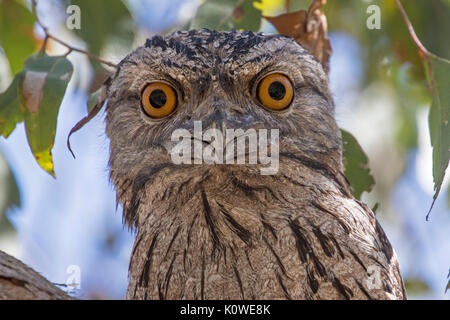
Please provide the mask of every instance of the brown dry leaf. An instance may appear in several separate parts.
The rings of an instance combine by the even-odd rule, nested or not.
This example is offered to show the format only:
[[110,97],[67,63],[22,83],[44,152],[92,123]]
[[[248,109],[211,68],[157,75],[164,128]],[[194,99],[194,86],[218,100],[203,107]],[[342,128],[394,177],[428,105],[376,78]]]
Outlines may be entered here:
[[107,91],[111,80],[110,76],[97,91],[91,94],[88,100],[88,115],[79,121],[71,130],[67,138],[67,146],[73,157],[75,158],[75,155],[71,148],[70,139],[71,135],[80,129],[88,122],[94,117],[96,116],[103,106],[107,98]]
[[302,10],[296,12],[283,14],[275,17],[265,17],[269,22],[273,24],[279,33],[285,35],[292,37],[296,41],[304,47],[322,63],[324,69],[328,74],[329,66],[329,59],[332,52],[330,41],[327,35],[327,20],[322,8],[326,4],[326,0],[314,0],[311,5],[308,11]]
[[105,81],[112,75],[112,71],[106,69],[99,63],[95,62],[92,66],[95,74],[93,79],[92,80],[87,93],[91,94],[95,92],[100,88],[101,88]]

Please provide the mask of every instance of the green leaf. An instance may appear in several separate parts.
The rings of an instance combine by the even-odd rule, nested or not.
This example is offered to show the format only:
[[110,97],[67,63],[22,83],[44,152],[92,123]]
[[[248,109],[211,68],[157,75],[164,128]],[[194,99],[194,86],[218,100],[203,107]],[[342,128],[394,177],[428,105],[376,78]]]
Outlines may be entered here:
[[192,22],[191,21],[190,29],[198,29],[205,28],[213,30],[229,30],[233,28],[232,22],[230,18],[233,10],[236,6],[237,0],[207,0],[202,4],[200,5]]
[[234,26],[237,29],[250,30],[256,32],[259,30],[261,22],[261,17],[262,15],[260,10],[256,9],[253,5],[254,0],[246,0],[241,4],[234,8],[233,15],[232,13],[233,18]]
[[361,194],[365,191],[369,192],[372,190],[374,183],[374,179],[370,172],[368,165],[368,159],[358,142],[350,133],[341,129],[343,145],[343,162],[345,169],[345,174],[350,183],[354,197],[360,200]]
[[35,20],[33,14],[24,6],[22,1],[10,0],[0,0],[0,44],[4,49],[10,65],[13,75],[20,71],[23,66],[25,59],[35,51],[36,47],[34,39],[34,26]]
[[405,287],[408,293],[408,294],[419,295],[423,294],[429,291],[431,289],[430,288],[427,283],[425,283],[422,279],[416,278],[409,278],[405,280]]
[[445,293],[447,293],[448,289],[450,289],[450,271],[449,269],[449,273],[447,277],[448,279],[449,277],[449,280],[446,287]]
[[379,207],[379,203],[377,203],[371,208],[373,209],[371,209],[374,214],[376,214]]
[[89,114],[95,106],[99,103],[100,96],[103,89],[102,87],[93,93],[89,95],[87,103],[87,110]]
[[38,164],[46,171],[54,176],[53,164],[51,150],[53,146],[55,136],[57,116],[61,102],[72,73],[72,64],[64,57],[50,57],[46,55],[34,55],[28,59],[22,71],[15,76],[13,81],[9,88],[0,96],[0,132],[5,138],[9,136],[19,122],[25,121],[28,142]]
[[254,31],[258,31],[261,23],[261,11],[257,9],[253,6],[253,0],[206,0],[198,9],[196,15],[192,21],[189,29],[198,29],[205,28],[218,31],[222,30],[241,29]]
[[131,46],[133,40],[132,23],[132,18],[129,11],[122,1],[117,0],[113,1],[109,0],[72,0],[70,4],[79,6],[81,10],[81,28],[78,30],[74,30],[76,34],[82,38],[88,45],[89,51],[95,55],[99,55],[105,43],[112,37],[119,38],[127,43],[127,46]]
[[94,77],[91,82],[88,91],[89,95],[90,94],[96,91],[100,88],[101,88],[104,83],[113,73],[114,72],[109,71],[102,66],[102,64],[96,61],[92,61],[91,64],[94,73]]
[[[449,163],[450,155],[450,127],[449,123],[450,119],[450,63],[443,60],[439,60],[427,57],[425,57],[424,63],[426,71],[428,83],[432,93],[433,100],[429,115],[429,125],[431,142],[433,149],[433,176],[435,193],[433,199],[433,204],[437,198],[441,188],[445,175],[446,169]],[[432,207],[431,205],[430,212]]]
[[53,146],[56,130],[56,124],[59,108],[72,74],[73,70],[72,64],[63,56],[50,57],[46,55],[34,55],[28,59],[24,68],[19,75],[19,87],[18,91],[20,107],[24,117],[28,142],[37,162],[42,168],[53,176],[54,174],[51,150]]
[[89,114],[99,102],[103,105],[103,104],[106,99],[106,93],[104,85],[105,81],[111,77],[112,73],[103,68],[100,64],[94,63],[93,65],[95,73],[95,77],[91,83],[88,94],[87,110]]
[[16,76],[13,81],[9,87],[5,92],[0,95],[0,135],[2,135],[6,138],[10,135],[15,128],[17,123],[23,122],[24,118],[22,112],[19,105],[18,96],[18,92],[19,76]]
[[450,207],[450,187],[448,187],[447,192],[447,205],[449,209]]
[[0,234],[4,233],[2,232],[14,231],[13,227],[6,217],[6,213],[8,209],[15,207],[20,207],[21,203],[20,194],[15,177],[10,168],[7,162],[0,153],[0,188],[1,194],[6,195],[3,197],[1,197],[0,204]]

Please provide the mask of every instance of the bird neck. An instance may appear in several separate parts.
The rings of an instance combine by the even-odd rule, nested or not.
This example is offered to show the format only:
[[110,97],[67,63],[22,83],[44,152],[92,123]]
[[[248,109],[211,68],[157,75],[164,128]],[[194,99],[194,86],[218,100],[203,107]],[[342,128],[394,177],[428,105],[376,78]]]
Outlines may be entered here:
[[[247,255],[252,252],[252,267],[263,267],[263,261],[258,258],[258,248],[261,244],[278,238],[283,221],[289,221],[301,208],[318,199],[323,192],[331,192],[342,193],[341,178],[331,170],[320,173],[316,167],[313,171],[303,164],[301,171],[299,166],[283,164],[282,173],[276,176],[257,176],[250,171],[244,172],[234,172],[218,167],[213,170],[193,169],[191,174],[180,177],[173,173],[154,180],[141,189],[138,204],[134,204],[136,211],[136,223],[138,231],[130,262],[130,285],[128,291],[128,298],[187,298],[198,299],[205,295],[205,287],[213,286],[208,290],[209,297],[224,298],[212,282],[205,278],[207,274],[217,277],[217,286],[223,287],[230,275],[239,272],[236,268],[237,261],[247,260]],[[236,292],[228,298],[240,298],[239,281],[230,292]]]

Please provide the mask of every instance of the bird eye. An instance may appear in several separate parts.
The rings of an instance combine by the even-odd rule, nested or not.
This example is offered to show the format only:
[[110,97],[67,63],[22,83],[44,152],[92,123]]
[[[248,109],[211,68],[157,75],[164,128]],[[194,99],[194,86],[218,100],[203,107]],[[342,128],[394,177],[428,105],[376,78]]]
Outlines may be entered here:
[[285,109],[289,106],[292,100],[293,96],[293,87],[291,82],[288,77],[282,74],[278,73],[273,73],[275,74],[270,74],[261,80],[258,85],[257,92],[257,96],[259,101],[266,107],[272,110],[277,110],[277,111]]
[[175,90],[169,85],[165,83],[159,82],[154,82],[147,85],[144,90],[142,94],[141,100],[142,106],[145,112],[149,117],[157,119],[162,118],[171,114],[174,110],[177,104],[177,96]]

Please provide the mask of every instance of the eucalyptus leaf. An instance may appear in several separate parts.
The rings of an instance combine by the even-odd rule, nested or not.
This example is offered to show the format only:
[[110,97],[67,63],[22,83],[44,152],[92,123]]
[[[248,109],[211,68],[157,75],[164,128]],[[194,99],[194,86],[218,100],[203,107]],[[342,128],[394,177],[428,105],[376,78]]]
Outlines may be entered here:
[[25,59],[35,51],[36,47],[34,36],[34,26],[35,20],[33,15],[29,9],[23,4],[23,1],[11,0],[0,0],[0,46],[2,46],[8,59],[12,73],[15,74],[20,71],[23,66]]
[[13,81],[8,88],[4,93],[0,94],[0,134],[6,138],[10,135],[15,128],[17,123],[21,123],[24,119],[23,114],[20,108],[18,97],[19,76],[16,76]]
[[198,29],[205,28],[219,31],[226,30],[239,29],[250,30],[255,32],[259,30],[261,19],[261,11],[255,8],[252,0],[206,0],[198,9],[196,14],[190,25],[190,29]]
[[447,293],[448,289],[450,289],[450,269],[447,277],[449,279],[446,287],[445,293]]
[[450,187],[448,187],[447,192],[447,205],[449,209],[450,207]]
[[7,210],[16,207],[20,207],[21,201],[19,189],[14,175],[11,169],[1,153],[0,154],[0,172],[2,173],[0,176],[0,192],[6,196],[0,198],[0,234],[7,232],[15,231],[13,227],[9,221],[6,216]]
[[425,68],[430,89],[432,93],[433,100],[429,115],[429,126],[431,142],[433,149],[433,176],[435,193],[433,199],[433,205],[439,194],[445,175],[446,170],[448,166],[450,157],[450,127],[449,123],[450,119],[450,63],[443,60],[439,60],[428,57],[425,57]]
[[374,183],[374,179],[370,172],[368,164],[368,158],[355,138],[348,132],[344,130],[341,130],[343,143],[343,162],[345,169],[345,174],[350,183],[354,197],[360,199],[362,194],[364,191],[369,192],[372,190]]
[[430,288],[426,282],[419,278],[409,278],[405,279],[405,287],[408,293],[409,294],[420,295],[430,291]]
[[234,26],[237,29],[250,30],[256,32],[259,30],[261,23],[261,19],[262,15],[260,10],[256,9],[253,4],[255,2],[252,0],[246,0],[241,3],[243,4],[238,4],[233,10],[232,14]]
[[87,103],[87,108],[88,113],[92,111],[92,110],[97,104],[99,100],[100,95],[102,90],[102,88],[99,88],[97,91],[89,95]]
[[24,68],[19,75],[18,96],[20,107],[24,118],[28,142],[32,152],[39,165],[46,171],[54,176],[53,164],[51,150],[53,147],[56,130],[56,126],[57,118],[60,106],[73,71],[72,65],[66,57],[60,56],[34,55],[28,59]]
[[73,31],[84,40],[88,45],[89,51],[95,55],[99,55],[106,42],[112,37],[125,41],[130,47],[133,41],[132,20],[130,12],[123,1],[117,0],[112,1],[110,0],[71,0],[70,4],[80,6],[81,18],[81,25],[79,30]]

